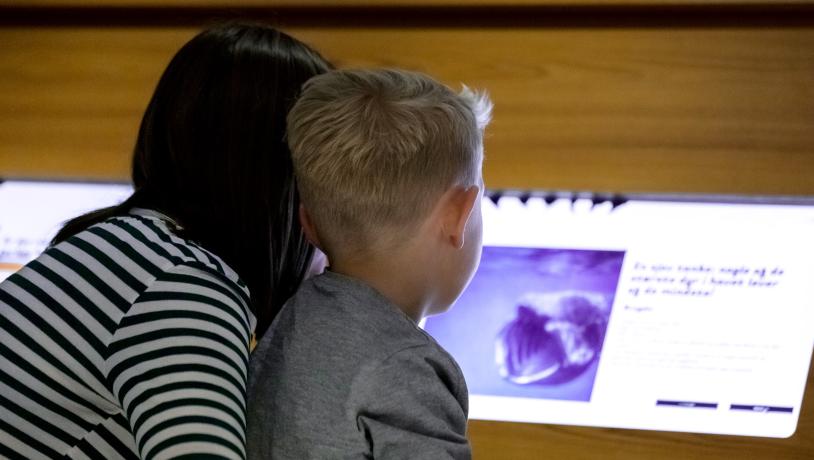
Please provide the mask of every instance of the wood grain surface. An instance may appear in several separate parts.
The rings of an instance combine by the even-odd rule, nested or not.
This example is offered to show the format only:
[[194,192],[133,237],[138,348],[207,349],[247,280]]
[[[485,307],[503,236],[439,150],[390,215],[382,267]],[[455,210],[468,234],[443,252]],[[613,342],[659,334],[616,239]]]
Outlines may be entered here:
[[[289,31],[318,48],[340,66],[396,66],[428,72],[456,87],[460,82],[490,91],[496,105],[494,120],[487,133],[486,185],[497,188],[538,188],[571,190],[777,194],[814,194],[814,29],[643,30],[457,29],[305,28]],[[164,66],[177,48],[194,34],[194,29],[130,28],[1,28],[0,33],[0,175],[114,178],[127,177],[129,157],[142,111]]]

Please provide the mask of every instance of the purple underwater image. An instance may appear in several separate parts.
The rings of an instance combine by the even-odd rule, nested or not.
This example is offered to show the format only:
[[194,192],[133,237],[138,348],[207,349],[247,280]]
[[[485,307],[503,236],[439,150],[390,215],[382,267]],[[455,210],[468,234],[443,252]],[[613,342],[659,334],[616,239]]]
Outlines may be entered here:
[[424,327],[459,363],[464,373],[471,394],[581,401],[590,401],[605,334],[624,257],[624,251],[571,250],[538,248],[488,247],[483,248],[481,264],[470,285],[450,311],[428,319]]

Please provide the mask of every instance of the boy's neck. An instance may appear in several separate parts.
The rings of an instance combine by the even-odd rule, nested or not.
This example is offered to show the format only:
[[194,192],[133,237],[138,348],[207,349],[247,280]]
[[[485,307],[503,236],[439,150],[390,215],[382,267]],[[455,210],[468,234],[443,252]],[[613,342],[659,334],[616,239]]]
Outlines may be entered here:
[[409,261],[395,254],[391,257],[371,258],[363,262],[338,260],[331,263],[331,271],[360,280],[377,291],[400,309],[417,324],[425,315],[428,303],[428,281],[421,270],[416,270],[415,261]]

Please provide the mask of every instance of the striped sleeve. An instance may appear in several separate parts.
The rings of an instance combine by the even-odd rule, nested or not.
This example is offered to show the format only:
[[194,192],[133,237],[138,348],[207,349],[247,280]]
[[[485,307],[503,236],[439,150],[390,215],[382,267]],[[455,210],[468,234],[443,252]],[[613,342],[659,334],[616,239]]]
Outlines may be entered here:
[[114,395],[122,406],[135,439],[139,455],[142,459],[201,458],[246,459],[246,391],[251,317],[245,296],[238,287],[216,272],[188,265],[178,265],[164,272],[144,291],[122,319],[110,345],[105,370]]

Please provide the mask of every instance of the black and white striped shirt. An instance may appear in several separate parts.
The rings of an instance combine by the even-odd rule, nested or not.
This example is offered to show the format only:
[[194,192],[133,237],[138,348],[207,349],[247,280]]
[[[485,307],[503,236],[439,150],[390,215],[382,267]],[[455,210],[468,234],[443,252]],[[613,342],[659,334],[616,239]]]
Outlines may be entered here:
[[249,292],[235,273],[213,254],[173,233],[174,225],[152,211],[134,210],[131,216],[113,218],[92,227],[51,248],[0,285],[0,457],[32,459],[64,457],[82,459],[245,458],[246,385],[250,338],[256,322],[249,308]]

